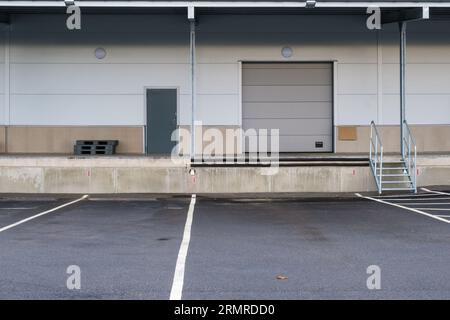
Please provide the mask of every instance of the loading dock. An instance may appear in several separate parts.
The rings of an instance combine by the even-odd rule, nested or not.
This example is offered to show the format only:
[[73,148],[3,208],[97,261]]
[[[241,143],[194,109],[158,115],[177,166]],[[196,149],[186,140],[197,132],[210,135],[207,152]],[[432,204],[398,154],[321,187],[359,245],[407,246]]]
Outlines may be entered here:
[[244,130],[253,129],[279,129],[280,139],[280,152],[333,152],[333,64],[320,62],[302,63],[254,63],[248,62],[242,64],[242,125]]

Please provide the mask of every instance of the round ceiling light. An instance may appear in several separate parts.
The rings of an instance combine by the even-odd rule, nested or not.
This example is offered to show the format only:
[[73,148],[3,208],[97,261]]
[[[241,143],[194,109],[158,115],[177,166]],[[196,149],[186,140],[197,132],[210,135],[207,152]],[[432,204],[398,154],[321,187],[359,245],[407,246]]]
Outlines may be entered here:
[[103,48],[100,47],[95,49],[95,57],[98,59],[104,59],[106,56],[106,50]]
[[288,47],[283,47],[281,51],[281,53],[284,58],[288,58],[292,57],[293,53],[293,52],[292,48],[287,46]]

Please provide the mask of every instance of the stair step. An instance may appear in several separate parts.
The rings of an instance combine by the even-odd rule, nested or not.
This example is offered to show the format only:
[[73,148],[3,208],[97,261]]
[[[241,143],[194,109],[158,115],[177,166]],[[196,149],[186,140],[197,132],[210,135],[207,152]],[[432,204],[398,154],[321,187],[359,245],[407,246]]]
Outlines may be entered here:
[[407,184],[405,183],[411,184],[411,181],[407,180],[402,180],[404,181],[382,181],[382,184]]
[[[385,170],[405,170],[405,168],[403,167],[384,167],[382,168],[383,172]],[[378,172],[380,169],[381,168],[377,168]]]
[[408,187],[410,188],[382,188],[382,191],[403,191],[405,190],[412,191],[415,189],[412,187]]
[[[409,177],[408,173],[404,173],[400,174],[383,174],[380,176],[385,177]],[[378,177],[381,175],[377,174]]]
[[405,163],[405,161],[403,160],[399,160],[397,161],[385,161],[382,163],[393,163],[391,164],[398,163]]

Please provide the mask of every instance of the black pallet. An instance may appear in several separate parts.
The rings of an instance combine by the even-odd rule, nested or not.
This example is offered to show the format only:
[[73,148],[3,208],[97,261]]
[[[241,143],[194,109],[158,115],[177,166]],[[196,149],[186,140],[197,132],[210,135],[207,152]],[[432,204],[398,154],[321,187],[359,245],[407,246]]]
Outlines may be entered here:
[[118,140],[77,140],[76,143],[76,145],[88,145],[95,146],[100,145],[105,146],[103,145],[113,146],[117,146],[119,142]]
[[104,151],[95,150],[87,151],[89,150],[84,150],[74,154],[79,155],[112,155],[115,153]]
[[114,145],[75,145],[74,148],[74,154],[79,155],[111,155],[115,154],[116,146]]

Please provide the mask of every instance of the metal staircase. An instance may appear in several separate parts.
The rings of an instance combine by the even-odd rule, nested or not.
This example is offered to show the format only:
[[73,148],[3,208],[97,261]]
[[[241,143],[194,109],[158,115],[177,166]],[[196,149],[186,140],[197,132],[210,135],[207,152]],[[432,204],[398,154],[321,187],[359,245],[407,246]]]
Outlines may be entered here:
[[371,122],[370,139],[370,164],[375,180],[379,194],[380,194],[384,191],[410,191],[416,193],[417,191],[417,171],[416,167],[417,149],[416,144],[406,120],[403,123],[404,136],[402,142],[402,153],[398,161],[384,161],[384,152],[382,142],[374,121]]

